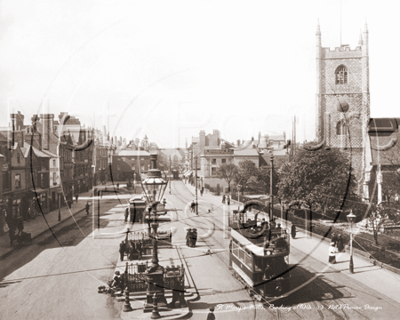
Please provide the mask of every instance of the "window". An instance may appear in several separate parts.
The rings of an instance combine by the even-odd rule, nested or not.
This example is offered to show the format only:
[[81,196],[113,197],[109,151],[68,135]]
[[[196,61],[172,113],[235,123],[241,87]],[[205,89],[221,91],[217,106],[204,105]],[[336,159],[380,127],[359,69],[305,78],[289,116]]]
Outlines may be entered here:
[[16,190],[17,188],[21,188],[21,178],[20,174],[16,174],[15,177],[15,186]]
[[347,68],[344,66],[342,65],[338,67],[335,72],[336,84],[347,84],[348,74]]
[[53,167],[56,167],[56,161],[57,160],[53,159]]
[[226,163],[226,159],[222,159],[222,163],[225,164]]
[[17,154],[17,163],[20,163],[20,154]]
[[216,170],[217,168],[216,167],[212,167],[211,170],[211,175],[214,176],[216,175]]
[[336,129],[336,134],[339,135],[346,135],[347,133],[347,127],[344,120],[340,120],[337,124]]
[[212,159],[212,164],[214,165],[218,164],[217,163],[216,159]]

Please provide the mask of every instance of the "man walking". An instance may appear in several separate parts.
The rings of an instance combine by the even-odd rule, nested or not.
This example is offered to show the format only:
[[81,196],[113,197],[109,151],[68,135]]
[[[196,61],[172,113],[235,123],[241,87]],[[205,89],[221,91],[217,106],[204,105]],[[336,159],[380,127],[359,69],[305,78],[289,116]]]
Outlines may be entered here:
[[128,206],[125,210],[125,220],[123,221],[127,222],[129,213],[129,209]]
[[88,216],[89,212],[90,206],[88,202],[87,202],[85,206],[85,209]]
[[124,242],[123,240],[120,244],[119,249],[120,256],[120,260],[122,261],[124,260],[124,256],[126,247]]

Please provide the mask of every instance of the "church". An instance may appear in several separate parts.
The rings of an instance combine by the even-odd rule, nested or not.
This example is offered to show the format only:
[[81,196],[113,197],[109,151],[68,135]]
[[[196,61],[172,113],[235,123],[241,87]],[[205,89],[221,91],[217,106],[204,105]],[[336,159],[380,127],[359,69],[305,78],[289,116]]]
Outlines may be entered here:
[[351,161],[352,169],[358,183],[358,191],[364,202],[382,202],[384,196],[392,196],[398,199],[400,189],[388,191],[384,188],[385,184],[393,183],[393,179],[400,181],[400,144],[397,140],[400,118],[370,118],[369,60],[368,28],[366,23],[359,38],[358,45],[355,49],[351,49],[349,45],[341,45],[332,50],[321,45],[321,31],[318,23],[316,34],[316,134],[318,145],[327,148],[337,148],[347,153]]

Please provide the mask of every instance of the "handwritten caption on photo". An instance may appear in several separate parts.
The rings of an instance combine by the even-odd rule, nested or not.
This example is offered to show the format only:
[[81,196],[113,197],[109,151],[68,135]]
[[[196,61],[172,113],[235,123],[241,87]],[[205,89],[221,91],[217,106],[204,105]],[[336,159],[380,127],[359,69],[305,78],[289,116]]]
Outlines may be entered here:
[[238,306],[230,304],[225,305],[221,304],[216,306],[215,311],[221,310],[228,311],[235,311],[240,312],[244,310],[248,310],[255,309],[259,310],[262,309],[267,309],[284,311],[289,312],[292,310],[309,310],[316,309],[321,310],[325,309],[332,310],[364,310],[377,311],[382,309],[382,307],[372,306],[367,304],[363,306],[351,306],[346,304],[330,305],[325,306],[323,305],[318,305],[316,308],[311,306],[310,304],[300,304],[293,306],[276,306],[272,304],[267,306],[260,303],[257,303],[252,305],[246,306]]

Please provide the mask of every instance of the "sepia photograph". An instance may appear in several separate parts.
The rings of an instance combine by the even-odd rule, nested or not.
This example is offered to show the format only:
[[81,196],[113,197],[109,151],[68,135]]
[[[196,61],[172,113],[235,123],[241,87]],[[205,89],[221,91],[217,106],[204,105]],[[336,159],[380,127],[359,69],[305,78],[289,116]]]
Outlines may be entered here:
[[246,0],[0,0],[0,320],[70,320],[191,319],[195,320],[332,319],[397,319],[400,313],[400,110],[397,104],[400,68],[399,3],[393,0]]

